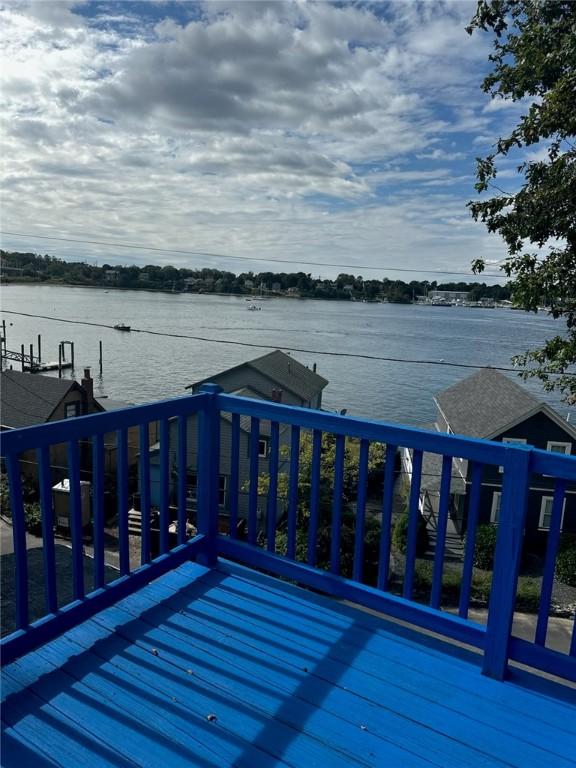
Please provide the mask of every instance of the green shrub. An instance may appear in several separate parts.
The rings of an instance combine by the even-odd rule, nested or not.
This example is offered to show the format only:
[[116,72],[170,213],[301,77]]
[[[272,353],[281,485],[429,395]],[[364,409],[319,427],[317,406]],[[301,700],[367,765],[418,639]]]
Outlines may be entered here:
[[576,587],[576,535],[564,534],[561,539],[560,545],[557,557],[555,574],[558,581],[570,586]]
[[3,473],[0,477],[0,513],[7,517],[11,517],[10,501],[7,477]]
[[541,587],[540,579],[534,577],[524,576],[520,576],[518,582],[516,600],[516,609],[536,613],[539,607]]
[[41,509],[39,503],[29,503],[24,505],[24,512],[25,526],[27,531],[34,535],[40,536],[42,534]]
[[494,563],[494,556],[497,534],[497,527],[490,525],[481,525],[477,527],[474,555],[474,566],[486,570],[492,570]]
[[[406,512],[399,517],[394,526],[392,540],[393,548],[398,552],[402,554],[406,553],[408,537],[409,516]],[[419,514],[417,527],[416,546],[416,557],[421,557],[426,553],[429,543],[429,537],[425,521]]]

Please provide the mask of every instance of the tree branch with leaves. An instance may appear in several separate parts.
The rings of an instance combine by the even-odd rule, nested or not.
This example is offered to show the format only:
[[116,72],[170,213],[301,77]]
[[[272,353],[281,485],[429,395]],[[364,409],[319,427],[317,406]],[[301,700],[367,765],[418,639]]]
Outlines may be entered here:
[[[484,193],[496,188],[500,195],[468,203],[475,220],[483,221],[491,232],[498,232],[506,243],[508,255],[501,268],[510,279],[515,303],[527,310],[535,311],[544,303],[554,318],[564,318],[566,329],[545,342],[543,346],[515,356],[512,362],[524,368],[522,376],[539,378],[547,390],[558,389],[568,402],[576,403],[576,375],[572,372],[576,359],[576,3],[571,0],[479,0],[476,13],[467,30],[470,34],[479,29],[494,35],[493,51],[488,58],[494,67],[481,86],[493,98],[527,102],[526,112],[508,134],[498,139],[492,152],[485,158],[477,158],[477,192]],[[517,169],[522,185],[516,193],[503,192],[495,183],[499,164],[511,154],[536,145],[545,151],[534,158],[521,157]],[[483,258],[473,262],[474,272],[482,272],[485,266]]]

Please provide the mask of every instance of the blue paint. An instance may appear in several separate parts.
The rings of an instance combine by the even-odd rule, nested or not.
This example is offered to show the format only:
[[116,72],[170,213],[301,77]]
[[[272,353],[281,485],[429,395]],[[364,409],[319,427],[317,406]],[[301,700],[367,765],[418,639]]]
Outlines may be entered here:
[[54,524],[53,504],[51,486],[51,468],[48,448],[44,447],[37,451],[42,521],[43,554],[46,607],[46,613],[54,613],[58,607],[55,565]]
[[363,438],[360,445],[358,491],[356,510],[354,555],[353,564],[353,580],[361,582],[363,575],[364,551],[365,523],[367,489],[369,446],[369,442]]
[[300,448],[300,427],[294,424],[291,429],[290,463],[289,486],[288,522],[287,527],[287,557],[292,560],[295,559],[296,549],[297,516],[298,506],[298,492]]
[[250,445],[249,493],[248,510],[248,541],[252,544],[256,544],[258,529],[258,488],[259,466],[259,418],[251,417]]
[[419,502],[420,504],[420,488],[423,454],[421,450],[417,449],[413,451],[412,460],[412,473],[410,493],[408,513],[409,517],[405,562],[405,568],[403,590],[403,597],[410,600],[412,596],[416,554],[417,529],[420,517]]
[[538,645],[545,645],[548,623],[548,617],[553,589],[556,560],[560,539],[564,497],[565,499],[566,481],[557,479],[555,486],[550,524],[542,582],[538,618],[534,642]]
[[310,497],[310,512],[308,532],[308,564],[312,566],[316,565],[316,554],[317,534],[319,523],[319,505],[321,462],[322,440],[322,432],[314,429],[312,439],[312,459],[311,474]]
[[267,504],[267,548],[269,552],[275,552],[275,546],[277,509],[278,478],[279,450],[279,426],[278,422],[272,422],[271,427],[271,434],[269,464],[269,484]]
[[459,604],[459,616],[463,618],[467,618],[468,614],[473,573],[476,532],[479,515],[479,510],[483,465],[477,462],[473,462],[471,474],[472,482],[471,486],[465,549]]
[[[444,435],[222,394],[215,385],[205,385],[201,394],[113,413],[86,417],[3,433],[3,452],[8,472],[14,516],[17,632],[1,641],[6,661],[38,647],[141,587],[146,582],[195,556],[213,567],[218,553],[234,557],[247,564],[300,582],[314,589],[361,604],[457,640],[470,643],[484,651],[483,672],[497,679],[504,676],[509,658],[567,678],[574,677],[576,639],[572,639],[571,656],[543,647],[558,540],[561,499],[566,482],[576,478],[576,459],[520,447]],[[198,514],[199,536],[192,547],[182,546],[129,574],[127,532],[122,513],[127,511],[127,428],[137,426],[140,432],[140,476],[142,504],[142,560],[150,559],[149,524],[151,497],[147,422],[160,420],[160,463],[164,537],[160,548],[168,549],[169,419],[178,418],[178,502],[179,529],[184,532],[181,517],[185,509],[185,419],[199,412]],[[536,643],[510,637],[529,475],[541,473],[557,478]],[[504,483],[493,587],[486,631],[467,619],[473,555],[483,464],[504,466]],[[458,618],[439,611],[452,455],[458,455],[473,463],[466,549]],[[18,452],[30,449],[38,451],[40,490],[47,545],[44,552],[47,616],[28,628],[27,568],[22,494]],[[62,610],[56,610],[55,571],[50,539],[49,445],[68,442],[74,595],[76,599]],[[249,522],[249,544],[218,535],[221,407],[232,414],[232,435],[230,492],[238,498],[239,426],[241,413],[251,419]],[[423,449],[443,455],[438,541],[430,608],[411,602]],[[409,504],[409,528],[403,599],[387,593],[395,446],[413,447],[413,478]],[[377,589],[362,585],[367,470],[369,441],[386,442],[381,542]],[[121,578],[104,588],[103,507],[103,435],[112,431],[118,431],[118,464]],[[359,490],[356,512],[357,523],[352,580],[339,577],[341,509],[345,438],[360,439]],[[78,439],[93,438],[95,591],[85,597],[83,568]],[[336,435],[330,573],[315,569],[319,506],[322,431]],[[308,550],[308,565],[294,562],[297,524],[300,429],[312,429],[313,439]],[[286,558],[275,554],[276,510],[280,423],[291,425],[291,446]],[[262,419],[271,421],[270,490],[267,505],[268,552],[255,546],[258,532],[259,424]]]
[[[28,568],[26,546],[26,535],[23,504],[21,474],[19,461],[17,455],[6,455],[6,464],[10,495],[13,540],[15,563],[16,629],[25,629],[28,625]],[[5,446],[3,442],[3,449],[5,452]]]
[[516,450],[507,453],[503,467],[503,479],[501,505],[486,633],[486,642],[483,663],[483,673],[502,681],[507,671],[510,638],[515,604],[516,590],[528,494],[531,450],[522,446],[515,446]]
[[79,456],[79,447],[77,441],[69,441],[67,448],[69,471],[69,511],[72,548],[72,564],[73,594],[75,599],[79,600],[83,598],[85,593],[84,580],[83,545],[82,517],[80,485]]
[[231,449],[231,465],[229,495],[229,508],[230,518],[229,533],[232,538],[237,538],[238,518],[239,471],[240,443],[240,418],[239,414],[232,414]]
[[139,431],[139,446],[140,450],[139,461],[139,483],[141,514],[141,564],[149,563],[151,555],[150,550],[151,499],[150,486],[151,479],[150,474],[149,439],[149,423],[140,424]]
[[387,589],[388,583],[391,543],[392,516],[394,492],[394,467],[397,450],[397,446],[393,444],[387,444],[385,458],[384,483],[382,502],[381,531],[377,585],[378,589],[383,590]]
[[127,432],[124,428],[117,432],[117,472],[118,494],[118,527],[120,571],[121,575],[127,575],[130,571],[129,546],[128,519],[128,459]]
[[178,437],[177,472],[178,482],[177,486],[178,500],[178,508],[177,513],[178,527],[177,540],[179,545],[183,544],[186,539],[187,509],[187,441],[186,429],[187,427],[186,417],[182,415],[178,417]]
[[340,572],[340,554],[342,511],[343,478],[344,470],[345,444],[345,437],[337,434],[336,438],[332,511],[331,547],[330,562],[330,569],[332,573],[338,575]]
[[452,456],[444,456],[442,460],[442,464],[440,494],[437,528],[436,547],[434,557],[433,577],[430,604],[434,608],[439,609],[441,601],[443,568],[448,515],[448,508],[450,497],[450,490],[452,467]]
[[169,424],[167,419],[160,420],[160,483],[159,524],[160,530],[159,539],[160,553],[165,554],[168,550],[168,531],[170,511],[169,506],[170,483],[169,448]]

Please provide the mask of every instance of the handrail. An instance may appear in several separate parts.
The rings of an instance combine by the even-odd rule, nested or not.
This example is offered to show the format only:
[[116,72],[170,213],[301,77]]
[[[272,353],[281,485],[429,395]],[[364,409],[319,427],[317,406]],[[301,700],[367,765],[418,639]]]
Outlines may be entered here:
[[[474,439],[225,394],[216,385],[206,384],[194,395],[2,433],[2,447],[10,482],[15,550],[17,631],[1,641],[4,664],[44,643],[187,559],[199,559],[212,566],[220,554],[351,600],[482,649],[484,673],[499,679],[504,677],[510,658],[576,680],[576,629],[569,654],[560,654],[545,647],[555,564],[559,546],[563,503],[568,483],[576,483],[576,458],[511,444]],[[511,636],[530,477],[544,475],[554,494],[536,636],[534,644]],[[480,515],[483,466],[502,467],[502,493],[493,579],[486,628],[468,619],[476,528]],[[444,549],[454,457],[469,461],[469,538],[466,542],[458,616],[441,610]],[[42,514],[47,615],[31,625],[28,620],[27,554],[19,455],[32,450],[37,452],[39,489]],[[69,469],[74,601],[58,609],[54,549],[50,446],[66,443]],[[429,607],[413,601],[423,454],[440,454],[438,534]],[[402,447],[412,453],[411,486],[402,596],[390,593],[390,561],[396,451]],[[103,536],[104,435],[116,432],[120,569],[120,578],[106,585]],[[372,585],[363,582],[365,571],[365,542],[369,455],[373,442],[386,445],[386,459],[382,471],[381,520],[377,570]],[[140,454],[138,459],[142,504],[141,567],[131,569],[127,524],[128,488],[127,429],[138,427]],[[80,499],[80,441],[92,452],[94,557],[94,590],[88,591],[85,584]],[[358,460],[354,542],[350,553],[350,577],[341,570],[341,532],[345,510],[342,502],[346,439],[357,440]],[[147,423],[160,422],[160,445],[158,471],[160,519],[160,556],[150,558],[151,472]],[[305,563],[297,560],[298,519],[301,512],[299,477],[301,470],[300,449],[305,431],[311,433],[310,482],[305,503],[308,520]],[[191,451],[197,455],[197,536],[186,542],[186,481]],[[229,462],[230,535],[219,534],[219,494],[220,464]],[[325,476],[322,465],[323,437],[333,434],[335,450],[331,502],[319,504]],[[279,472],[287,473],[286,552],[277,552]],[[330,514],[329,573],[316,566],[320,514]],[[259,447],[264,422],[270,422],[269,457],[265,466],[269,482],[264,507],[258,485],[263,467]],[[171,550],[169,542],[169,495],[177,500],[178,537]],[[239,541],[235,525],[243,518],[247,524],[247,541]],[[249,419],[250,431],[240,427],[242,417]],[[222,429],[230,429],[230,440],[222,440]],[[222,413],[233,415],[230,421],[222,420]]]

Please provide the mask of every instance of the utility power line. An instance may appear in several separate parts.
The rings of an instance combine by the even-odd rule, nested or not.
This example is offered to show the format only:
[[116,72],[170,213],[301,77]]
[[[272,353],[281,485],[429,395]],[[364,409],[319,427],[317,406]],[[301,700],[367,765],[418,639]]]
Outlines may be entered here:
[[[489,366],[452,362],[444,360],[426,360],[381,356],[368,354],[318,350],[301,347],[283,346],[250,342],[244,342],[236,340],[218,339],[189,334],[150,330],[131,327],[131,332],[170,338],[192,340],[208,343],[272,350],[280,348],[284,351],[335,357],[371,360],[381,362],[390,362],[419,365],[429,365],[479,370],[488,368],[507,372],[522,373],[522,369],[507,366]],[[41,319],[69,324],[90,326],[115,330],[112,324],[99,323],[91,321],[71,319],[3,309],[0,311],[7,314]],[[547,373],[560,375],[551,370]],[[576,373],[563,374],[576,376]]]
[[[7,235],[19,237],[72,243],[98,245],[110,247],[192,256],[202,256],[221,259],[275,264],[284,264],[347,269],[366,271],[392,272],[468,276],[477,276],[472,272],[437,270],[422,268],[417,269],[383,266],[358,265],[287,259],[271,259],[263,257],[234,255],[200,250],[187,250],[156,247],[130,243],[53,236],[7,231],[0,231],[0,235]],[[495,277],[503,277],[503,274],[482,272],[482,276]]]

